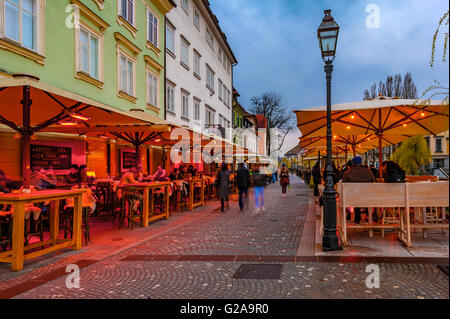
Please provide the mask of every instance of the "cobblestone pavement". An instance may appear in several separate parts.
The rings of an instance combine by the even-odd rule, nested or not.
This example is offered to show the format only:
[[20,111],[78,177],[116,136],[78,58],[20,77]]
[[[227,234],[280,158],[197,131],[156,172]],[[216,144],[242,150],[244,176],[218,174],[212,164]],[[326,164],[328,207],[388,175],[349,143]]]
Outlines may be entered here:
[[[405,298],[421,299],[449,298],[449,276],[432,264],[380,263],[380,288],[368,289],[366,285],[366,263],[311,262],[286,261],[297,252],[310,198],[310,191],[295,179],[287,198],[283,201],[279,184],[272,184],[266,188],[266,211],[255,216],[252,200],[249,209],[241,213],[234,202],[226,213],[216,211],[182,227],[169,231],[117,254],[82,268],[80,272],[80,289],[67,289],[64,275],[18,295],[14,298],[41,298],[48,299],[71,298],[129,298],[156,299],[165,298],[188,299],[207,298],[211,299],[254,298],[278,299],[283,298]],[[282,264],[280,279],[233,279],[234,275],[242,264]],[[252,261],[244,256],[261,256],[262,261]]]

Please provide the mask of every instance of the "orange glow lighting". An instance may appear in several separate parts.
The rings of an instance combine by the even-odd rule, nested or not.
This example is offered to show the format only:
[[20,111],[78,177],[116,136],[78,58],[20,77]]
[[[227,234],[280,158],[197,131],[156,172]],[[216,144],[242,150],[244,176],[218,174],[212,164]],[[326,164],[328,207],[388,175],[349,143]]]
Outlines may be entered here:
[[84,121],[86,121],[90,120],[90,118],[82,115],[81,114],[73,113],[69,115],[72,116],[70,117]]
[[77,126],[78,124],[77,122],[63,121],[59,122],[60,125],[65,126]]

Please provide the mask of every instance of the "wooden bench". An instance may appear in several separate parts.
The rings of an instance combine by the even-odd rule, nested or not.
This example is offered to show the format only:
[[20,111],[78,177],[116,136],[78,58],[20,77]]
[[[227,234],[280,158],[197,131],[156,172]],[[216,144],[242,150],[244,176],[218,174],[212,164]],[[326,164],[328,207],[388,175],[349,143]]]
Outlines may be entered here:
[[[338,183],[338,190],[339,197],[338,206],[338,222],[341,239],[344,245],[348,245],[347,229],[369,229],[369,234],[372,238],[374,229],[399,229],[399,234],[398,238],[409,247],[412,245],[411,240],[411,228],[421,228],[425,229],[432,228],[448,229],[448,222],[445,217],[445,207],[449,207],[449,182],[418,182],[416,183],[396,183],[392,184],[384,183]],[[386,225],[381,225],[373,224],[372,219],[372,208],[401,208],[400,221],[399,225],[394,224]],[[441,209],[442,217],[434,223],[411,224],[410,213],[410,208],[423,208],[436,207]],[[346,208],[353,207],[368,208],[369,216],[369,223],[360,225],[351,224],[347,225],[346,214]]]

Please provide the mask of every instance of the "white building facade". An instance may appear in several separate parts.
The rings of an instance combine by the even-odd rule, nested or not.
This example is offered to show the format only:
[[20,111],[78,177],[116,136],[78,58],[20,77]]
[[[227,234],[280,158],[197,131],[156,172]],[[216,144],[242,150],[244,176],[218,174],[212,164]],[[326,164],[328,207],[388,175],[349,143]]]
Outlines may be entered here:
[[189,127],[207,134],[217,135],[231,141],[232,111],[233,67],[238,63],[218,23],[217,19],[211,11],[208,0],[175,0],[177,7],[172,9],[167,15],[166,24],[166,121],[185,127]]

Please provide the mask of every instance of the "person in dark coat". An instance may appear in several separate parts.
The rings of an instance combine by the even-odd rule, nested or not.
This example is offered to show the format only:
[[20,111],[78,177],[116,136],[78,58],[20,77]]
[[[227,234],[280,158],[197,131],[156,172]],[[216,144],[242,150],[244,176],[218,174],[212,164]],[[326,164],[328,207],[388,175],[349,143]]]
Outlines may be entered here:
[[[376,180],[374,176],[370,170],[362,165],[362,157],[356,156],[352,161],[352,165],[344,174],[342,181],[345,183],[374,183]],[[359,224],[361,220],[361,208],[355,208],[355,223]]]
[[79,170],[79,166],[75,164],[70,165],[69,174],[65,176],[64,181],[67,184],[80,184],[81,180],[80,172]]
[[405,182],[406,174],[404,170],[396,163],[392,161],[384,161],[382,165],[382,169],[384,181],[387,183],[403,183]]
[[282,188],[282,198],[286,198],[287,188],[287,187],[290,183],[290,179],[289,172],[286,167],[286,164],[283,163],[282,168],[280,174],[280,185]]
[[380,177],[379,176],[379,172],[378,169],[376,169],[374,165],[370,165],[370,169],[372,173],[375,177],[376,178]]
[[321,174],[320,165],[319,161],[318,160],[312,170],[312,174],[314,185],[314,196],[319,196],[319,194],[318,185],[321,184],[322,178]]
[[230,173],[228,169],[228,165],[225,163],[223,163],[221,169],[218,173],[216,177],[216,181],[218,194],[218,198],[220,198],[221,202],[221,212],[224,212],[224,206],[225,200],[227,203],[227,207],[228,205],[229,199],[228,199],[230,184]]
[[310,184],[311,176],[311,172],[309,168],[304,172],[304,180],[305,184],[309,186]]
[[248,188],[250,185],[250,175],[249,170],[245,167],[243,163],[239,163],[239,167],[237,173],[237,182],[239,197],[239,206],[241,211],[245,210],[244,209],[244,202],[243,198],[245,194],[245,199],[249,198],[248,197]]
[[338,181],[341,181],[343,178],[343,176],[348,169],[351,168],[352,164],[352,161],[348,161],[347,163],[342,169],[339,175]]

